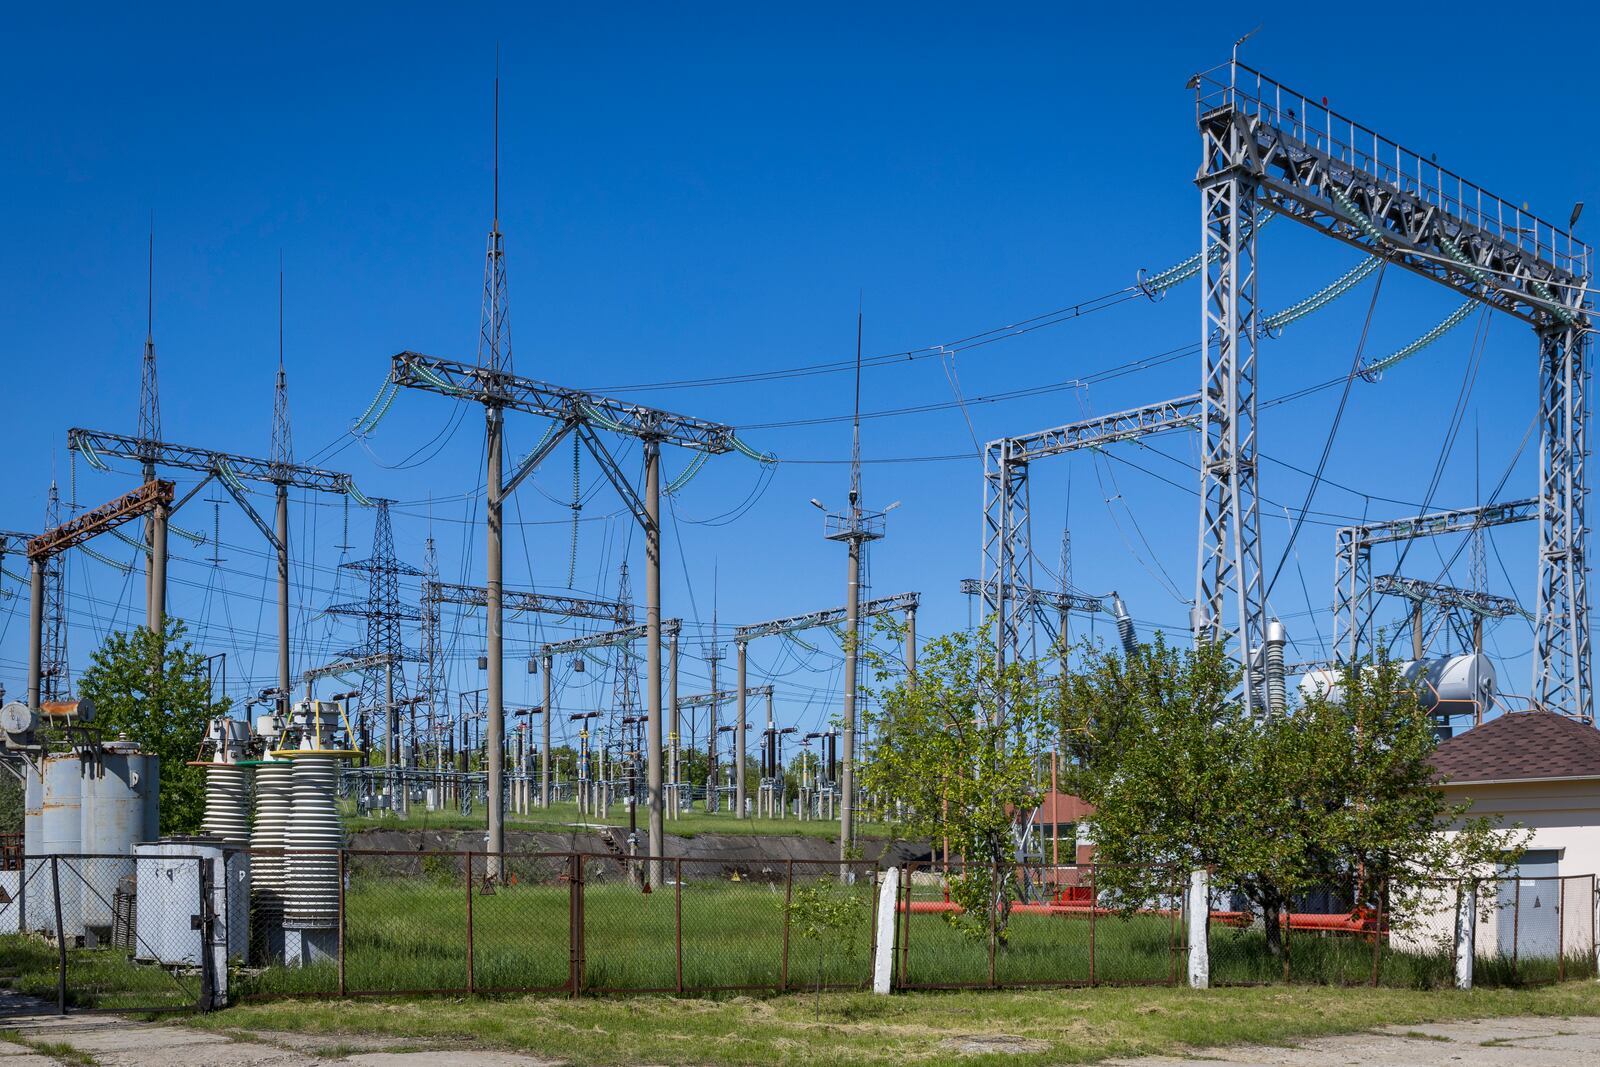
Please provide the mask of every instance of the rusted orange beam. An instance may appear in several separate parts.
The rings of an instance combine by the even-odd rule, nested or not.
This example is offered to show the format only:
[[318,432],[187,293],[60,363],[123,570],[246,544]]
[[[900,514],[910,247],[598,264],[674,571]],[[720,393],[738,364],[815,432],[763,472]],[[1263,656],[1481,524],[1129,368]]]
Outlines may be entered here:
[[47,559],[162,505],[170,505],[174,498],[174,483],[152,479],[133,491],[81,514],[54,528],[47,530],[30,541],[27,547],[29,561]]

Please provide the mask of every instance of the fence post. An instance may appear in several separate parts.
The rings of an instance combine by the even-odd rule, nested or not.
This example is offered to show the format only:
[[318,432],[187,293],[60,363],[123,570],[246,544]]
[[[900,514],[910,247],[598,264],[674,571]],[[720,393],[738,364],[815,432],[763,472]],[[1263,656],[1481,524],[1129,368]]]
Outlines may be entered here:
[[339,851],[338,931],[337,952],[338,990],[340,998],[346,996],[346,932],[347,928],[346,903],[347,850],[342,847]]
[[58,856],[51,855],[51,877],[58,956],[57,1008],[58,1014],[64,1016],[66,1011],[67,959],[60,894]]
[[895,929],[900,869],[891,866],[884,871],[878,894],[876,922],[874,936],[873,988],[875,994],[886,995],[891,993],[894,967]]
[[[676,859],[675,876],[675,952],[677,993],[684,993],[682,935],[683,931],[682,914],[683,861],[681,856]],[[788,954],[788,914],[785,910],[783,973],[786,985]],[[791,884],[793,860],[789,864]]]
[[1463,881],[1457,883],[1456,925],[1454,943],[1454,968],[1456,989],[1471,990],[1473,983],[1473,972],[1475,956],[1475,932],[1477,905],[1476,882]]
[[467,991],[470,996],[475,990],[474,955],[473,874],[472,852],[466,850],[463,854],[465,871],[464,878],[466,893],[466,979]]
[[1209,872],[1202,868],[1190,871],[1187,905],[1187,915],[1188,985],[1195,989],[1207,989],[1210,985],[1210,969],[1208,947],[1209,896]]
[[[790,955],[791,913],[793,894],[794,861],[791,857],[787,862],[783,919],[782,953],[780,969],[780,992],[786,992],[788,988],[789,959]],[[681,935],[680,937],[680,993],[681,991]]]

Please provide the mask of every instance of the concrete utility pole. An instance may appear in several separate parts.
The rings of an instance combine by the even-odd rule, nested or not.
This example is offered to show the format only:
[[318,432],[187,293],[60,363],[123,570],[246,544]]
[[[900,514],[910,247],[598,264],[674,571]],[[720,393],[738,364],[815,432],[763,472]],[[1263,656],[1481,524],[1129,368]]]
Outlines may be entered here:
[[[490,689],[488,746],[495,752],[503,745],[503,711],[499,657],[501,646],[500,544],[502,503],[569,433],[575,435],[600,467],[656,549],[650,568],[659,568],[660,540],[659,522],[599,436],[596,427],[658,447],[666,442],[711,455],[737,450],[754,459],[768,461],[736,438],[734,428],[523,377],[513,374],[503,239],[498,227],[498,76],[496,86],[494,219],[489,238],[477,366],[406,352],[393,357],[391,379],[396,385],[418,388],[484,405],[489,456],[488,611]],[[543,441],[519,461],[509,478],[504,478],[501,439],[504,413],[509,409],[537,415],[555,422]],[[490,815],[487,851],[503,852],[504,838],[498,796],[503,784],[503,768],[496,756],[489,770]],[[663,834],[660,792],[649,798],[651,838]],[[648,713],[658,719],[662,711],[658,695]],[[659,484],[659,462],[651,466],[652,482]],[[647,587],[658,588],[659,572],[647,578]],[[498,876],[498,863],[491,860],[490,877]],[[653,490],[647,484],[642,495],[649,496]],[[660,693],[658,681],[648,691]]]
[[648,811],[647,850],[652,859],[647,877],[649,886],[659,886],[662,882],[660,861],[665,851],[662,743],[661,606],[660,445],[660,440],[648,439],[644,442],[645,486],[644,496],[646,551],[646,699],[647,711],[646,734],[646,798]]
[[848,567],[844,649],[843,746],[840,773],[840,860],[849,859],[854,847],[854,761],[856,726],[857,669],[859,665],[861,569],[863,543],[883,538],[885,511],[864,510],[862,499],[859,423],[862,317],[858,311],[857,356],[852,444],[851,484],[847,511],[828,514],[825,526],[825,537],[846,543]]
[[503,492],[502,483],[503,412],[497,405],[487,405],[485,409],[487,433],[487,566],[486,573],[487,653],[487,734],[486,768],[488,783],[487,810],[488,830],[485,865],[486,881],[498,881],[501,873],[501,854],[504,850],[503,799],[503,758],[504,720],[503,697],[503,613],[502,596],[503,576],[502,543]]
[[737,716],[734,734],[733,772],[735,785],[735,815],[737,819],[745,818],[746,795],[744,769],[746,745],[747,713],[747,644],[739,641],[736,645],[737,680]]

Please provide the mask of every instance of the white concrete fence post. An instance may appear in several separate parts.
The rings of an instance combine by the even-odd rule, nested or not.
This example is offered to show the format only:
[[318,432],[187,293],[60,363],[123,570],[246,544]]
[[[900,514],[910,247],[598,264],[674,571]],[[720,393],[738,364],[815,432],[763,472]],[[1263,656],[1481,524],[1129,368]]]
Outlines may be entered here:
[[1187,940],[1187,966],[1189,987],[1196,989],[1209,989],[1208,923],[1209,919],[1209,873],[1204,869],[1195,869],[1190,875],[1186,904]]
[[899,869],[891,866],[884,871],[879,887],[876,922],[876,940],[873,971],[873,990],[874,994],[887,995],[892,991],[892,984],[896,926],[896,911],[899,882]]
[[1454,968],[1456,989],[1471,990],[1473,983],[1473,973],[1475,953],[1475,935],[1477,904],[1476,884],[1471,882],[1458,883],[1454,945]]

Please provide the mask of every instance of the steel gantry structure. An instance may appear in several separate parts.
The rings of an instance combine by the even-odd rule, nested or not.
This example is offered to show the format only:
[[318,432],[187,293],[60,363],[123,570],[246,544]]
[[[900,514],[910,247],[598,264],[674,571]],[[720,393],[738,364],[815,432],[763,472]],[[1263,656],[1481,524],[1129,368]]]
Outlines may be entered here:
[[1042,431],[992,440],[984,448],[983,576],[975,591],[981,591],[986,620],[992,620],[998,665],[1003,666],[1009,656],[1016,659],[1031,659],[1035,653],[1031,628],[1024,626],[1025,617],[1036,605],[1011,594],[1015,590],[1037,590],[1032,578],[1031,522],[1028,486],[1029,465],[1034,461],[1087,448],[1099,448],[1118,442],[1137,440],[1158,433],[1197,426],[1201,419],[1201,397],[1190,395],[1101,416],[1086,418]]
[[1585,520],[1591,249],[1568,232],[1329,109],[1325,102],[1289,89],[1236,60],[1191,78],[1203,153],[1197,180],[1202,206],[1202,435],[1200,528],[1195,638],[1235,644],[1250,694],[1253,653],[1265,640],[1265,599],[1260,560],[1256,468],[1257,221],[1265,211],[1289,218],[1530,324],[1538,337],[1541,446],[1534,697],[1546,709],[1592,722]]
[[1520,606],[1513,598],[1392,574],[1378,577],[1374,584],[1374,592],[1398,597],[1412,602],[1412,656],[1414,660],[1422,660],[1426,651],[1422,621],[1423,606],[1431,604],[1452,615],[1458,612],[1471,616],[1473,625],[1466,640],[1474,654],[1482,651],[1482,619],[1487,618],[1504,618],[1523,613]]
[[[230,494],[276,552],[278,656],[278,686],[285,711],[291,684],[289,629],[289,547],[288,490],[294,488],[345,495],[365,504],[350,475],[290,462],[285,455],[272,459],[259,459],[221,451],[73,427],[68,434],[68,444],[97,469],[108,470],[107,458],[131,460],[146,468],[180,469],[201,473],[205,477],[174,504],[158,506],[153,513],[150,614],[152,626],[158,627],[165,610],[166,529],[169,518],[214,479]],[[271,484],[275,498],[275,522],[270,526],[249,501],[246,483]]]
[[[501,588],[501,605],[515,614],[543,614],[569,618],[591,618],[624,625],[632,622],[632,607],[619,601],[596,598],[586,598]],[[488,608],[489,596],[487,587],[428,580],[423,585],[422,596],[425,625],[437,626],[439,621],[438,606],[444,604],[476,608]],[[541,787],[541,806],[548,808],[550,803],[548,755],[551,741],[551,720],[547,709],[543,721],[543,760],[544,782]],[[546,653],[543,673],[544,699],[543,708],[548,709],[551,703],[551,674]],[[441,647],[436,635],[427,644],[435,648]]]
[[[29,651],[27,696],[29,708],[39,710],[43,672],[43,643],[46,590],[46,567],[50,560],[100,534],[153,511],[170,507],[175,492],[172,482],[152,480],[106,503],[88,510],[57,526],[47,529],[28,542],[26,552],[30,565]],[[57,623],[64,625],[64,619],[58,618]]]
[[1375,591],[1371,567],[1372,546],[1450,534],[1475,533],[1492,527],[1534,520],[1541,516],[1537,498],[1468,508],[1447,510],[1338,528],[1336,532],[1335,597],[1333,648],[1338,659],[1353,664],[1371,649],[1372,626],[1376,605],[1371,596]]
[[[736,818],[744,818],[745,794],[743,769],[746,757],[747,705],[747,646],[750,641],[761,637],[794,633],[821,626],[847,628],[845,654],[849,688],[844,696],[853,711],[855,673],[850,667],[856,652],[855,646],[861,620],[884,614],[905,612],[905,659],[908,676],[915,676],[916,642],[916,614],[920,601],[920,593],[904,592],[859,603],[856,599],[843,606],[736,627],[733,633],[737,659],[737,709],[735,751],[738,765],[734,774]],[[844,748],[844,767],[840,782],[853,788],[854,738],[846,737]],[[853,828],[849,823],[853,814],[853,804],[841,798],[840,815],[842,824],[841,841],[852,839]],[[843,719],[848,732],[854,733],[854,714],[847,714]],[[713,693],[712,708],[717,704]]]

